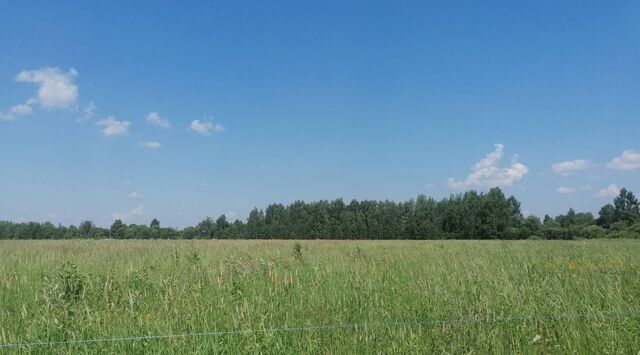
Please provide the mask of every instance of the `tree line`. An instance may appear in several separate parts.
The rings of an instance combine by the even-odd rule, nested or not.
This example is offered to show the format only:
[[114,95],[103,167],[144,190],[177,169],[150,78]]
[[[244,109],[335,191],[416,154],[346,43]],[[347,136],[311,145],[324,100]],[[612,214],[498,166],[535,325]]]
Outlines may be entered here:
[[572,209],[553,218],[546,214],[542,220],[535,216],[523,216],[519,202],[514,196],[506,197],[501,188],[493,188],[486,192],[469,191],[438,200],[422,195],[404,202],[356,200],[346,203],[341,199],[312,202],[297,201],[288,205],[272,204],[261,210],[254,208],[245,221],[239,220],[229,222],[224,214],[216,219],[207,217],[195,226],[178,229],[161,227],[159,221],[154,218],[149,225],[127,224],[117,218],[108,229],[95,226],[92,221],[83,221],[76,227],[33,222],[23,223],[0,221],[0,239],[369,239],[373,240],[392,239],[545,239],[608,238],[640,238],[640,204],[632,192],[623,188],[613,202],[602,207],[597,218],[589,212],[577,212]]

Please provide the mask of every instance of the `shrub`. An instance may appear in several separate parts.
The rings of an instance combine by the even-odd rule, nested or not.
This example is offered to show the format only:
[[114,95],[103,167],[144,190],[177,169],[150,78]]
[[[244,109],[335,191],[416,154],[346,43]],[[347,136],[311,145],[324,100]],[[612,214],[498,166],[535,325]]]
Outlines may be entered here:
[[580,236],[583,238],[590,239],[596,239],[603,238],[605,237],[606,233],[605,229],[597,225],[592,225],[582,229],[580,232]]
[[545,226],[542,230],[543,236],[547,239],[552,239],[556,240],[563,239],[571,239],[571,237],[568,229],[560,227],[561,226]]
[[628,226],[627,222],[623,221],[612,223],[610,227],[610,231],[615,232],[620,232],[625,231],[628,227]]
[[627,230],[623,230],[625,231],[618,231],[610,232],[608,235],[609,238],[618,239],[633,239],[637,238],[634,234]]
[[629,227],[628,230],[629,232],[632,236],[632,238],[639,239],[640,239],[640,222],[636,222],[636,223]]
[[302,246],[299,242],[295,242],[293,246],[293,254],[296,259],[301,260],[302,260],[303,256],[302,250]]
[[519,228],[513,227],[509,227],[505,232],[506,239],[512,240],[519,239],[520,239],[521,232]]

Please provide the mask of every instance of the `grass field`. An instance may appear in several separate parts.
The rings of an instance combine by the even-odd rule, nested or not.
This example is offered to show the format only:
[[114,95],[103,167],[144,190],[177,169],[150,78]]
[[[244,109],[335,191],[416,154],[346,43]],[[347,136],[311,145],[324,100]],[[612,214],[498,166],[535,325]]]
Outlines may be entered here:
[[[371,323],[377,325],[274,332],[253,332],[207,336],[0,348],[0,353],[220,353],[547,353],[608,353],[637,354],[640,350],[640,241],[620,240],[574,241],[303,241],[176,241],[0,241],[0,344],[207,332],[243,329],[291,328]],[[423,320],[448,320],[421,324],[390,324]],[[599,310],[625,313],[598,315]]]

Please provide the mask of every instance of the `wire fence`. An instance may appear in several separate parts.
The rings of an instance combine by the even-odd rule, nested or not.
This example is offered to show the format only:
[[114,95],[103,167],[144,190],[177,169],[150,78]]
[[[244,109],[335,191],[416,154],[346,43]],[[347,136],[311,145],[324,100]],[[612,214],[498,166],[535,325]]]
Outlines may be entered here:
[[155,335],[130,336],[107,338],[81,339],[23,342],[0,344],[0,349],[15,348],[24,348],[63,345],[70,345],[149,340],[160,340],[174,338],[213,337],[228,335],[234,335],[258,333],[266,333],[307,332],[343,329],[353,329],[388,328],[404,326],[429,326],[462,324],[519,321],[554,320],[562,319],[585,318],[636,317],[640,315],[640,310],[636,311],[631,310],[623,311],[611,310],[609,311],[598,311],[582,313],[564,313],[548,315],[509,316],[467,317],[452,319],[432,319],[371,323],[356,323],[294,327],[289,327],[254,329],[237,329],[233,330],[190,333]]

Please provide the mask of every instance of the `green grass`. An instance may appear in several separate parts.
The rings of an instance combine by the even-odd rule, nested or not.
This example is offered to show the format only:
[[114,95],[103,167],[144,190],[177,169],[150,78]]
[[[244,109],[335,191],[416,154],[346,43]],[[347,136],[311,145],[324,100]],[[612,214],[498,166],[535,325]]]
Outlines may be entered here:
[[43,353],[290,353],[612,353],[637,354],[640,350],[640,240],[590,241],[299,241],[300,249],[294,241],[0,241],[0,343],[7,343],[120,337],[218,331],[425,320],[567,314],[614,310],[632,312],[621,316],[544,318],[313,330],[298,332],[266,332],[213,336],[11,348],[0,348],[0,352]]

